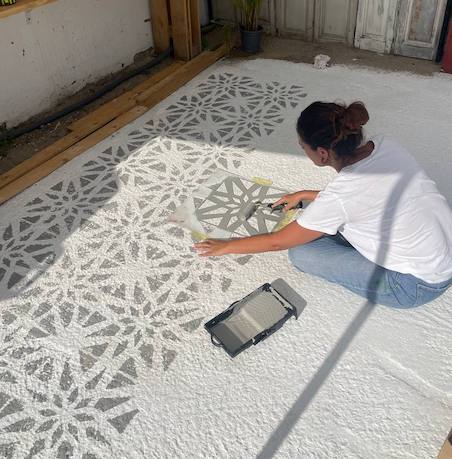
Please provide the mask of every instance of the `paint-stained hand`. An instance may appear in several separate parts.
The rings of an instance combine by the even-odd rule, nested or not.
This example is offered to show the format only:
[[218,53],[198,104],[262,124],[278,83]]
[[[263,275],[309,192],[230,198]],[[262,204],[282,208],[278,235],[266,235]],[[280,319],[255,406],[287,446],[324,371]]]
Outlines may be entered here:
[[283,210],[284,213],[297,206],[303,198],[303,192],[296,192],[284,196],[273,204],[272,207],[273,208],[282,204],[284,205]]
[[228,250],[228,245],[229,241],[227,240],[208,239],[195,244],[193,245],[200,256],[219,256],[224,255],[230,253]]

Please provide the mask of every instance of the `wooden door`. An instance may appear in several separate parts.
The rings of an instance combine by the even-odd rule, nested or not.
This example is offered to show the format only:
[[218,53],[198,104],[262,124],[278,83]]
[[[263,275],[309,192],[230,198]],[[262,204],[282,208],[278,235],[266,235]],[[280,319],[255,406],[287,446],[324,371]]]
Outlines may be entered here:
[[[285,37],[301,39],[307,41],[332,41],[353,44],[358,4],[358,0],[263,0],[259,18],[261,24],[266,32]],[[239,13],[234,9],[232,1],[218,0],[213,0],[214,17],[232,20],[239,20]]]
[[314,38],[314,17],[315,9],[314,0],[276,0],[275,4],[276,10],[276,27],[278,35],[291,38],[297,38],[308,41],[312,41]]
[[398,0],[359,0],[355,37],[355,46],[359,48],[383,53],[387,53],[391,52],[394,38],[394,27],[397,8]]
[[315,5],[314,36],[315,41],[329,41],[353,44],[354,40],[357,12],[358,0],[316,0]]
[[447,0],[400,0],[398,19],[396,25],[396,34],[394,46],[394,54],[432,60],[435,58],[438,46],[439,38],[444,17]]

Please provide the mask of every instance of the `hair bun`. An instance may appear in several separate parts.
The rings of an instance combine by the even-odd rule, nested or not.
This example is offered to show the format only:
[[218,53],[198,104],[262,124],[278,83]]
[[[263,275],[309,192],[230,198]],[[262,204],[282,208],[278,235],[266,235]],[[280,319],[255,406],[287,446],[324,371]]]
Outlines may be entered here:
[[353,131],[359,129],[369,121],[369,115],[367,110],[362,102],[358,101],[349,105],[344,111],[341,117],[342,124],[347,128]]

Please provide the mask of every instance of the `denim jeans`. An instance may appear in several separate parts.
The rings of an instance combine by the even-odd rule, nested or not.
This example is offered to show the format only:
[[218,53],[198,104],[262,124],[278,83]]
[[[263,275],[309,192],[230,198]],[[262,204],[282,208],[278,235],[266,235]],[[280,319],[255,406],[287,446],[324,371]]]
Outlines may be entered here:
[[386,269],[375,264],[364,257],[339,234],[332,236],[324,236],[312,242],[289,249],[289,257],[293,265],[301,271],[321,277],[331,282],[337,283],[372,302],[398,308],[408,308],[418,306],[433,300],[445,292],[452,283],[452,279],[438,284],[430,284],[410,274],[404,274]]

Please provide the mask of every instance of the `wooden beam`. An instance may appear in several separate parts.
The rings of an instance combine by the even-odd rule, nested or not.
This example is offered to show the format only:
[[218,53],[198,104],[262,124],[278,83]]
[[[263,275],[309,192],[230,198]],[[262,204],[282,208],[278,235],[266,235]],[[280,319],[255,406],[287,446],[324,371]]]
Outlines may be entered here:
[[192,59],[196,56],[201,53],[202,49],[201,38],[201,32],[200,13],[199,0],[189,0],[190,8],[190,21],[191,43],[191,50],[190,54]]
[[155,51],[159,54],[166,50],[170,45],[169,18],[167,3],[167,0],[150,0],[150,9],[153,38]]
[[213,50],[204,52],[183,65],[179,64],[178,68],[173,67],[172,72],[168,72],[167,76],[137,95],[134,100],[137,105],[88,135],[85,134],[91,128],[90,123],[80,125],[79,130],[71,133],[48,147],[41,152],[2,176],[3,181],[0,188],[0,204],[26,189],[72,159],[89,149],[122,127],[126,125],[140,116],[203,70],[229,52],[230,46],[228,42]]
[[93,132],[124,112],[136,105],[136,97],[142,92],[151,88],[157,83],[172,74],[183,65],[181,62],[175,62],[150,77],[130,90],[115,98],[101,106],[84,117],[72,123],[68,128],[72,131],[88,133]]
[[22,176],[29,171],[39,167],[42,164],[59,153],[63,151],[84,138],[85,136],[79,133],[70,133],[37,153],[30,158],[24,161],[0,176],[0,189]]
[[181,59],[186,61],[191,59],[190,50],[190,42],[191,42],[189,6],[189,0],[170,0],[170,6],[171,26],[173,43],[174,55],[177,59]]
[[144,91],[137,97],[137,101],[141,104],[152,107],[189,81],[195,76],[218,60],[229,52],[229,44],[224,44],[212,51],[205,51],[187,63],[177,70],[171,75],[164,79],[148,90]]
[[0,204],[23,191],[30,186],[48,175],[69,161],[95,145],[124,126],[128,124],[146,112],[148,108],[144,106],[136,106],[100,129],[64,151],[58,154],[39,166],[23,175],[16,180],[12,182],[0,189]]
[[4,6],[0,7],[0,19],[9,16],[17,14],[34,9],[39,7],[56,1],[57,0],[18,0],[17,3],[9,6]]
[[31,157],[0,176],[0,189],[37,167],[81,140],[90,134],[125,112],[137,105],[136,98],[140,93],[152,87],[158,82],[170,75],[183,65],[181,63],[173,63],[147,79],[129,91],[103,105],[82,118],[69,125],[69,128],[72,132],[37,153]]

